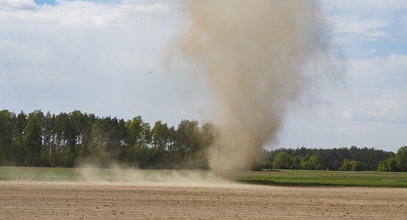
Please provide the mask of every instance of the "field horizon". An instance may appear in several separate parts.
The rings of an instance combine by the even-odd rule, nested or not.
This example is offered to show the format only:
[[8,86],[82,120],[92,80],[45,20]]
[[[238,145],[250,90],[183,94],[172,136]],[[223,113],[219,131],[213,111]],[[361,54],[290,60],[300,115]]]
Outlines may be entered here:
[[401,172],[358,171],[344,171],[278,170],[256,171],[244,171],[235,173],[227,177],[223,176],[219,176],[210,171],[204,170],[169,170],[165,169],[157,170],[149,170],[126,168],[99,168],[95,167],[73,168],[30,167],[8,167],[2,166],[0,169],[0,181],[56,181],[79,182],[118,182],[134,184],[141,182],[155,184],[159,183],[166,184],[184,183],[184,185],[189,185],[209,183],[216,184],[228,183],[253,184],[283,186],[321,186],[344,187],[392,187],[407,188],[407,173]]

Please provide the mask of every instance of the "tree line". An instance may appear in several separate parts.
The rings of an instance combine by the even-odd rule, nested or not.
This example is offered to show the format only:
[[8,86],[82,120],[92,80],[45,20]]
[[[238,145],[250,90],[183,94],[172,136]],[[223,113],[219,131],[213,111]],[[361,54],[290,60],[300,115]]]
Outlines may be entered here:
[[385,159],[385,160],[380,162],[378,168],[379,171],[383,171],[402,172],[407,172],[407,146],[405,146],[400,148],[399,148],[396,154],[389,158]]
[[254,165],[254,169],[293,169],[316,170],[356,171],[372,171],[376,170],[381,171],[407,171],[407,146],[400,147],[396,154],[395,152],[379,150],[372,148],[360,148],[353,146],[349,148],[316,149],[310,149],[302,147],[294,149],[287,148],[275,149],[277,150],[264,151],[264,161]]
[[[62,167],[73,167],[83,163],[91,163],[102,167],[111,165],[112,161],[130,166],[142,168],[159,169],[163,168],[170,169],[184,168],[189,169],[208,169],[208,161],[206,151],[213,141],[212,132],[215,126],[208,123],[201,125],[197,121],[183,120],[176,126],[171,126],[158,120],[152,125],[142,120],[141,115],[130,120],[119,119],[115,117],[98,117],[93,114],[88,114],[77,111],[66,113],[54,114],[35,111],[28,114],[21,112],[17,114],[3,109],[0,113],[0,165],[33,166]],[[396,153],[370,148],[360,148],[353,146],[349,148],[317,149],[310,149],[302,147],[296,149],[282,148],[263,152],[263,162],[253,163],[253,169],[286,169],[327,170],[355,170],[407,171],[407,147],[401,147]]]
[[30,166],[73,167],[83,162],[95,164],[99,166],[108,166],[112,161],[140,168],[180,168],[207,169],[206,148],[210,145],[213,138],[211,134],[212,124],[199,125],[197,121],[182,120],[176,128],[160,121],[155,122],[153,126],[146,122],[139,116],[127,121],[113,117],[97,117],[93,114],[88,114],[77,111],[66,113],[54,114],[37,111],[27,114],[23,112],[17,114],[4,109],[0,114],[0,165]]

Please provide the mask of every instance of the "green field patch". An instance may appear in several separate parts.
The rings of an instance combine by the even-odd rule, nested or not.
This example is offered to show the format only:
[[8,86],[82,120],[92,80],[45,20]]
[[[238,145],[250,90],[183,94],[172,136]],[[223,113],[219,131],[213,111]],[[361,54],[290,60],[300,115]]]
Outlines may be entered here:
[[29,181],[77,181],[81,180],[81,176],[79,170],[72,168],[51,168],[29,167],[0,167],[0,180],[6,180]]
[[236,181],[255,184],[274,185],[301,186],[354,186],[377,187],[407,187],[407,173],[372,172],[362,172],[364,171],[353,172],[324,171],[292,170],[279,170],[275,171],[267,171],[245,172],[236,177]]

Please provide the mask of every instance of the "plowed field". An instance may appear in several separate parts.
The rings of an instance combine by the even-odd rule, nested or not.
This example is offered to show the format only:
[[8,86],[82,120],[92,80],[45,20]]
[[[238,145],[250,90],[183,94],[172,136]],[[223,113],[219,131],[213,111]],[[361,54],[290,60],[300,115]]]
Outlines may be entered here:
[[163,219],[304,219],[407,219],[407,189],[397,188],[320,187],[291,187],[242,185],[234,184],[199,186],[155,186],[122,184],[66,182],[40,182],[0,181],[0,219]]

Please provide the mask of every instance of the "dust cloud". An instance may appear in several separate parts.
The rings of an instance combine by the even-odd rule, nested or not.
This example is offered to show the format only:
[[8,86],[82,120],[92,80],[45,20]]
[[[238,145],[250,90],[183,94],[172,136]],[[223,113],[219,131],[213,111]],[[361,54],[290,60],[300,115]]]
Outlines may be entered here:
[[204,76],[207,81],[209,89],[215,100],[208,113],[214,116],[215,123],[221,127],[215,135],[215,141],[209,152],[209,167],[218,174],[226,174],[232,171],[248,169],[259,154],[263,145],[276,139],[279,130],[286,114],[291,108],[295,108],[306,92],[313,87],[317,79],[326,74],[320,69],[312,69],[327,58],[332,56],[325,20],[317,1],[309,0],[197,0],[186,0],[181,2],[181,7],[190,24],[186,31],[180,35],[176,42],[174,56],[192,65]]
[[80,179],[85,182],[88,182],[93,184],[124,185],[156,186],[168,186],[199,187],[197,186],[206,187],[232,187],[242,185],[226,179],[218,177],[216,174],[210,171],[198,170],[146,170],[136,169],[133,167],[128,167],[115,163],[111,163],[108,167],[103,169],[96,165],[91,163],[87,164],[83,163],[78,170],[80,174]]

